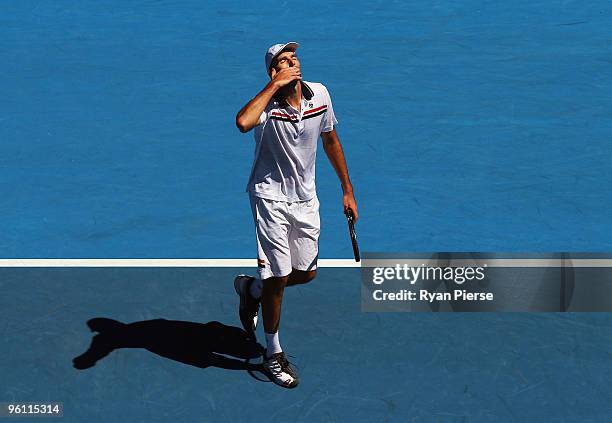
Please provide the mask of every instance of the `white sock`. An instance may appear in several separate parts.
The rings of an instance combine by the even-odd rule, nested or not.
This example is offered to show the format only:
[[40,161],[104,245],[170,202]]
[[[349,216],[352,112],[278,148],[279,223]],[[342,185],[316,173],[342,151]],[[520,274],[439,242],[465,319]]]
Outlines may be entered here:
[[250,286],[250,294],[256,299],[257,299],[261,298],[262,292],[263,284],[261,279],[254,279]]
[[266,333],[265,334],[267,346],[266,354],[268,358],[269,357],[274,354],[281,352],[282,352],[282,349],[280,345],[279,339],[279,335],[278,331],[272,334]]

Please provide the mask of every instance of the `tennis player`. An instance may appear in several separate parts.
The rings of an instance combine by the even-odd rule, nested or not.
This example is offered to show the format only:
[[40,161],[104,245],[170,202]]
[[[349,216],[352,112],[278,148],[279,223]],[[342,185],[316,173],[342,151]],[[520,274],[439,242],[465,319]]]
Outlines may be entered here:
[[315,163],[317,140],[321,136],[324,149],[340,181],[343,192],[343,204],[345,215],[350,209],[357,219],[357,208],[341,144],[335,129],[337,123],[328,91],[323,84],[303,81],[299,60],[296,54],[298,43],[290,42],[283,44],[276,44],[269,48],[265,56],[265,66],[271,81],[237,113],[236,124],[242,133],[255,129],[255,157],[247,188],[256,229],[259,279],[241,274],[233,281],[236,291],[240,297],[239,315],[245,330],[254,337],[261,302],[267,348],[265,354],[263,366],[273,381],[286,388],[293,388],[299,384],[298,376],[287,360],[279,340],[279,326],[284,287],[307,283],[316,276],[320,227],[319,206],[315,186]]

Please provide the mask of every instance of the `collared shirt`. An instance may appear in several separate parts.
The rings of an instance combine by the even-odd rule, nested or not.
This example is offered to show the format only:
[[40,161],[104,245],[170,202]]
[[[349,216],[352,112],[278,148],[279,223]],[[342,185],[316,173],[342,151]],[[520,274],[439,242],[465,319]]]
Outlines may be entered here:
[[337,123],[328,91],[322,83],[302,82],[301,110],[297,110],[286,103],[272,99],[260,117],[259,125],[255,129],[255,137],[256,145],[254,162],[246,191],[257,197],[273,200],[290,202],[310,200],[316,196],[315,169],[317,142],[321,132],[330,132]]

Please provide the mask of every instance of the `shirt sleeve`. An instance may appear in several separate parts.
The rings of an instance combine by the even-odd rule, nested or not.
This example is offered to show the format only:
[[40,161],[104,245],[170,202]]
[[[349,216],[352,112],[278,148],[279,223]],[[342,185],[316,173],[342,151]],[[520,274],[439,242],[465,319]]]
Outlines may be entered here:
[[262,125],[266,121],[268,113],[268,109],[266,108],[262,113],[260,116],[259,120],[257,125]]
[[329,132],[333,130],[335,126],[338,122],[335,116],[332,103],[331,98],[328,91],[326,87],[322,87],[324,88],[325,100],[327,105],[327,109],[322,120],[321,125],[321,132]]

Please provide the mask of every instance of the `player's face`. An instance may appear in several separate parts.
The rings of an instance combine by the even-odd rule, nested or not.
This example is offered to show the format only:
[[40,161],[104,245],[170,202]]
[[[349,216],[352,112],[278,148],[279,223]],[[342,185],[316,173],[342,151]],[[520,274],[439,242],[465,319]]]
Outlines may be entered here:
[[281,70],[286,68],[295,67],[300,68],[300,63],[295,51],[286,51],[277,56],[274,66],[273,66],[277,72]]

